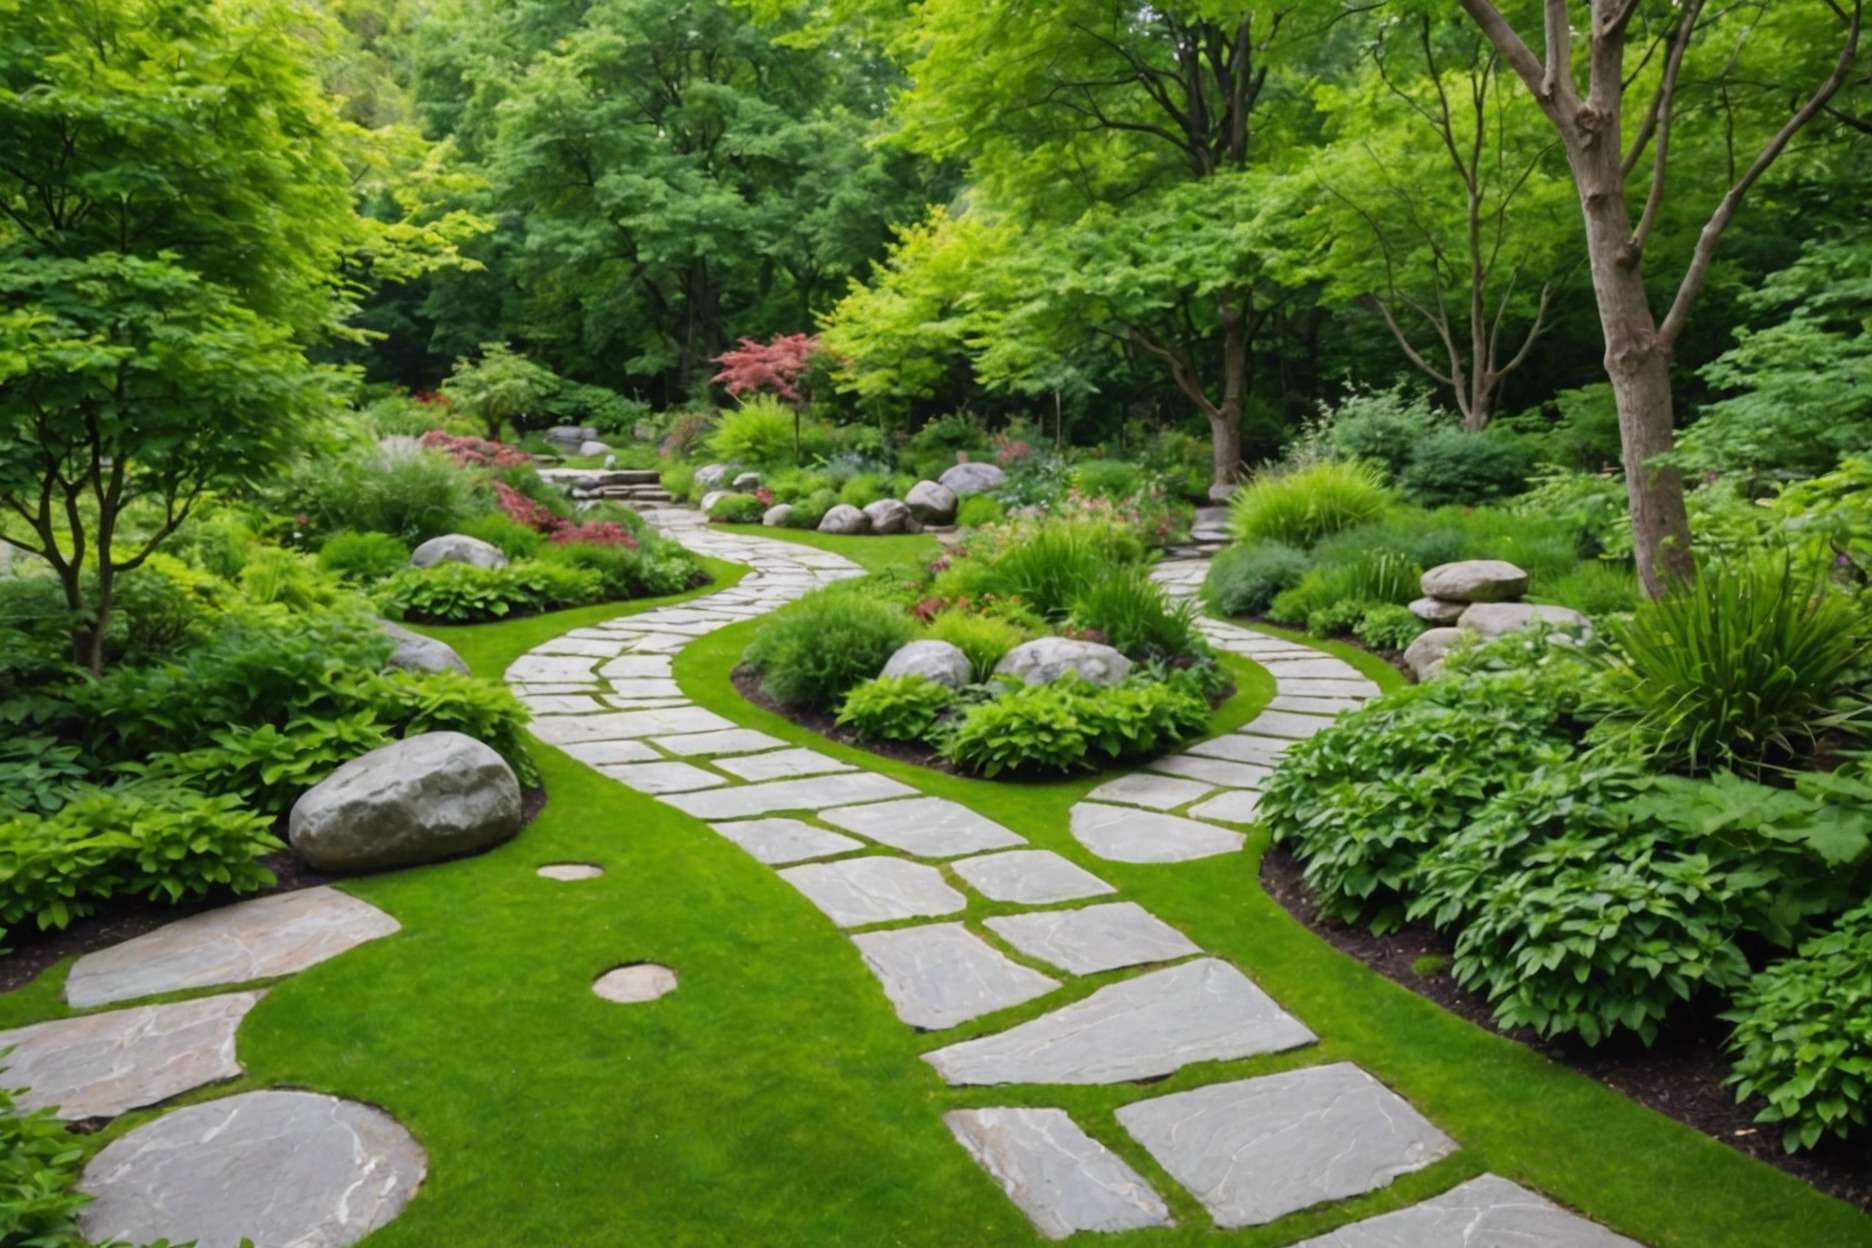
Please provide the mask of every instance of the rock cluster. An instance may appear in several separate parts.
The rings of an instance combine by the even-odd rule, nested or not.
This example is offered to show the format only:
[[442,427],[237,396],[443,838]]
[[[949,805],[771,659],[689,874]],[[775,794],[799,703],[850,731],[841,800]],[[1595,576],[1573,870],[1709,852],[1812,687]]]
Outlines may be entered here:
[[1514,564],[1499,560],[1467,560],[1435,566],[1424,573],[1419,584],[1424,596],[1410,603],[1412,613],[1434,626],[1416,638],[1403,654],[1405,664],[1420,681],[1436,677],[1449,651],[1467,637],[1493,638],[1536,625],[1584,634],[1592,630],[1587,616],[1565,607],[1519,602],[1531,582],[1529,574]]

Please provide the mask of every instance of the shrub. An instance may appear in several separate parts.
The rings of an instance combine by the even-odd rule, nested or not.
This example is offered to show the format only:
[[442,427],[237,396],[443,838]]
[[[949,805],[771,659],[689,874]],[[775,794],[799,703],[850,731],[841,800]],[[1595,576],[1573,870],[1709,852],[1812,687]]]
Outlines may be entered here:
[[1073,625],[1101,633],[1109,645],[1134,658],[1174,658],[1192,654],[1204,649],[1197,626],[1197,608],[1192,600],[1173,601],[1163,587],[1152,580],[1141,568],[1121,568],[1087,588],[1073,603],[1070,616]]
[[666,459],[680,459],[693,455],[702,445],[712,429],[715,415],[712,409],[699,409],[676,413],[668,419],[663,439],[659,445],[659,453]]
[[0,814],[53,814],[86,785],[90,770],[82,759],[82,749],[50,736],[10,736],[0,740]]
[[78,1214],[92,1198],[75,1190],[85,1153],[51,1107],[25,1112],[18,1109],[11,1093],[0,1085],[0,1242],[36,1248],[81,1248],[88,1243],[78,1225]]
[[882,473],[862,472],[846,478],[839,491],[839,502],[862,509],[871,503],[893,496],[892,482],[888,476]]
[[319,566],[323,570],[353,583],[369,583],[389,575],[409,565],[410,547],[396,536],[386,533],[361,533],[345,531],[335,534],[328,539],[319,554]]
[[694,478],[697,470],[695,466],[682,463],[674,463],[662,468],[659,477],[660,483],[675,499],[682,500],[690,499],[694,491]]
[[914,638],[913,623],[897,608],[842,585],[813,591],[765,620],[745,653],[744,662],[761,675],[763,691],[787,706],[826,709],[836,706],[849,690],[877,674],[896,650]]
[[451,731],[474,737],[496,751],[507,761],[523,784],[538,785],[540,775],[527,747],[523,729],[530,718],[527,711],[504,685],[455,672],[425,673],[390,671],[371,674],[356,684],[350,695],[368,707],[392,735],[401,738],[432,732]]
[[1208,720],[1208,702],[1185,682],[1134,680],[1113,688],[1100,688],[1074,678],[1043,685],[1019,686],[993,700],[971,707],[961,719],[944,752],[959,767],[991,778],[1005,771],[1063,772],[1096,767],[1124,758],[1156,753],[1202,731]]
[[1737,1025],[1727,1044],[1736,1057],[1727,1081],[1741,1101],[1755,1096],[1766,1102],[1755,1121],[1781,1124],[1785,1149],[1813,1148],[1827,1134],[1845,1138],[1872,1125],[1872,904],[1871,900],[1840,919],[1835,929],[1804,944],[1796,956],[1767,967],[1736,994],[1733,1010],[1723,1016]]
[[1142,563],[1144,546],[1133,531],[1098,521],[1057,518],[1042,521],[1014,524],[984,531],[992,538],[966,558],[958,560],[937,580],[936,591],[946,597],[991,593],[999,597],[1014,599],[1048,619],[1064,619],[1081,596],[1104,578]]
[[1580,562],[1571,572],[1543,584],[1542,597],[1594,617],[1626,613],[1635,609],[1639,600],[1639,588],[1635,574],[1629,567],[1597,560]]
[[1144,469],[1135,464],[1119,460],[1101,459],[1080,462],[1071,471],[1072,485],[1081,493],[1088,496],[1112,499],[1125,499],[1137,494],[1146,484]]
[[1405,494],[1423,505],[1476,504],[1509,497],[1525,490],[1532,465],[1525,451],[1511,440],[1484,432],[1467,432],[1460,429],[1445,428],[1428,433],[1420,439],[1398,482]]
[[[720,461],[761,467],[802,462],[829,449],[828,434],[822,421],[797,414],[793,408],[771,397],[761,395],[722,413],[719,424],[708,440],[709,452]],[[795,420],[799,422],[802,454],[795,458]]]
[[748,524],[760,522],[767,507],[753,494],[729,494],[715,501],[707,513],[710,519],[726,523]]
[[392,452],[379,450],[361,458],[305,460],[268,492],[272,509],[284,515],[305,514],[315,532],[350,530],[390,533],[413,545],[432,537],[454,532],[487,510],[491,501],[482,475],[458,467],[447,455],[434,451]]
[[1425,630],[1426,625],[1405,606],[1388,603],[1366,609],[1353,629],[1354,635],[1365,644],[1381,650],[1402,651]]
[[439,429],[432,429],[420,438],[420,443],[424,448],[441,452],[449,456],[457,465],[483,467],[511,467],[531,464],[530,457],[518,448],[498,441],[472,436],[456,436]]
[[[1322,606],[1308,611],[1304,619],[1305,632],[1318,637],[1330,637],[1350,633],[1371,609],[1378,605],[1366,599],[1346,598],[1333,600]],[[1284,618],[1277,613],[1274,618]]]
[[599,573],[558,562],[537,560],[513,563],[501,568],[481,568],[453,562],[426,568],[408,568],[379,584],[374,596],[381,609],[394,618],[424,622],[471,623],[601,601],[605,598],[604,579]]
[[997,664],[1012,649],[1030,639],[1030,634],[1018,625],[996,616],[952,610],[936,615],[927,631],[928,637],[957,646],[969,658],[974,681],[987,681]]
[[1270,540],[1303,547],[1378,516],[1389,499],[1377,471],[1371,465],[1350,462],[1322,461],[1283,472],[1263,472],[1237,490],[1230,504],[1230,529],[1237,540],[1251,544]]
[[927,739],[943,711],[955,701],[955,692],[945,686],[919,675],[880,677],[856,686],[847,694],[837,719],[839,725],[852,727],[864,738],[893,741],[918,741]]
[[1827,731],[1854,726],[1839,702],[1844,682],[1866,658],[1869,640],[1865,621],[1821,580],[1796,575],[1787,565],[1755,561],[1739,565],[1707,567],[1693,582],[1676,586],[1661,599],[1641,603],[1632,616],[1609,627],[1619,652],[1608,670],[1609,717],[1600,735],[1622,741],[1664,766],[1681,766],[1695,773],[1726,766],[1751,774],[1766,765],[1811,754]]
[[1230,546],[1215,557],[1206,576],[1204,590],[1210,605],[1225,616],[1258,615],[1266,611],[1276,595],[1296,585],[1308,569],[1309,561],[1305,552],[1279,542],[1268,541],[1255,544],[1241,544]]
[[[1317,565],[1306,573],[1295,587],[1276,596],[1269,609],[1269,617],[1284,622],[1306,622],[1309,630],[1319,635],[1351,629],[1369,607],[1386,603],[1405,603],[1419,596],[1421,570],[1412,558],[1389,551],[1379,550],[1344,561]],[[1324,633],[1312,626],[1315,615],[1330,626]]]
[[1401,385],[1386,391],[1356,393],[1346,398],[1330,414],[1330,420],[1323,433],[1323,440],[1334,456],[1341,459],[1371,461],[1382,465],[1394,480],[1403,473],[1419,445],[1442,422],[1423,394],[1411,394]]
[[612,544],[572,544],[554,547],[547,557],[552,563],[589,572],[598,577],[601,600],[619,601],[641,596],[645,593],[643,573],[644,557],[636,547]]
[[962,527],[979,527],[999,522],[1005,517],[1005,509],[995,496],[987,494],[976,494],[959,500],[956,523]]
[[793,509],[786,519],[785,528],[816,529],[828,511],[839,503],[838,495],[829,489],[819,489],[804,499],[792,505]]

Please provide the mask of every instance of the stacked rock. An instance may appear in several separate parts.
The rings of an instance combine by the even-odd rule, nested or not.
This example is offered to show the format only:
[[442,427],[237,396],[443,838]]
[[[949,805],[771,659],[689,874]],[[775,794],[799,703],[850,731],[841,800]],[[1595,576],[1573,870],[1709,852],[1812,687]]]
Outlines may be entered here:
[[1410,603],[1412,613],[1434,626],[1418,637],[1404,653],[1404,663],[1421,682],[1437,675],[1448,652],[1466,636],[1497,637],[1538,624],[1584,634],[1592,631],[1588,617],[1568,608],[1518,601],[1530,585],[1529,573],[1502,560],[1468,560],[1440,565],[1425,572],[1419,584],[1424,596]]

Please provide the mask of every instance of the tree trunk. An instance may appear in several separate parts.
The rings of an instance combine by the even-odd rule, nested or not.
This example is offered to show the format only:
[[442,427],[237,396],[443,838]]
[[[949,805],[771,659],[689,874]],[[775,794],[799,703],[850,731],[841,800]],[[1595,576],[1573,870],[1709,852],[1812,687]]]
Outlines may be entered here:
[[1241,422],[1250,369],[1250,346],[1245,308],[1224,296],[1217,306],[1224,337],[1223,348],[1224,383],[1220,402],[1208,413],[1212,431],[1212,485],[1232,485],[1240,479],[1242,464]]

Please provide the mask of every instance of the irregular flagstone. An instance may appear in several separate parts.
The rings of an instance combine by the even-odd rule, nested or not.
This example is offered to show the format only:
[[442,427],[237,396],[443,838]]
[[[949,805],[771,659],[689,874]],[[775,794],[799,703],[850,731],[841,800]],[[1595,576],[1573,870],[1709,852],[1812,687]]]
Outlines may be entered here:
[[235,1248],[245,1237],[266,1248],[343,1248],[390,1222],[401,1212],[426,1176],[426,1156],[411,1134],[387,1115],[368,1106],[303,1091],[257,1091],[179,1109],[134,1130],[106,1147],[85,1167],[78,1189],[96,1199],[78,1215],[83,1232],[92,1241],[197,1241],[202,1248]]
[[712,829],[737,845],[758,861],[769,864],[781,864],[831,856],[865,848],[864,843],[853,838],[792,819],[770,818],[711,824]]
[[954,1044],[923,1056],[952,1085],[1031,1083],[1108,1084],[1167,1075],[1192,1062],[1235,1059],[1289,1049],[1314,1042],[1316,1037],[1234,967],[1213,958],[1203,958],[1105,986],[1082,1000],[999,1033]]
[[1232,790],[1220,794],[1214,798],[1190,808],[1188,812],[1191,817],[1235,823],[1252,823],[1258,818],[1258,806],[1261,796],[1259,792],[1244,790]]
[[587,693],[599,687],[594,680],[580,683],[538,682],[526,683],[513,683],[511,687],[516,696],[533,695],[540,696]]
[[1205,1087],[1133,1103],[1117,1110],[1118,1120],[1173,1176],[1203,1203],[1221,1228],[1260,1225],[1303,1208],[1376,1190],[1455,1151],[1456,1144],[1393,1092],[1352,1063],[1338,1063]]
[[1109,781],[1088,792],[1087,799],[1127,804],[1166,810],[1194,801],[1212,790],[1212,785],[1185,779],[1178,779],[1139,772]]
[[25,1086],[17,1101],[26,1110],[55,1107],[59,1118],[70,1120],[116,1116],[132,1109],[153,1105],[200,1086],[243,1074],[235,1052],[235,1034],[242,1020],[265,993],[256,991],[126,1009],[33,1025],[0,1033],[0,1060],[7,1084]]
[[1269,700],[1268,709],[1320,716],[1334,716],[1359,709],[1365,704],[1366,699],[1351,697],[1326,697],[1279,695]]
[[621,640],[615,637],[603,639],[582,639],[566,634],[536,646],[531,653],[543,655],[568,655],[594,658],[606,658],[615,657],[623,647]]
[[1108,1232],[1175,1224],[1162,1199],[1121,1159],[1083,1132],[1063,1110],[1044,1108],[985,1108],[950,1111],[943,1119],[957,1139],[1047,1239],[1062,1239],[1079,1231]]
[[565,753],[578,760],[592,765],[657,761],[663,756],[639,740],[619,740],[612,741],[568,744],[560,747]]
[[670,796],[670,804],[702,819],[729,819],[790,810],[815,810],[828,806],[914,794],[914,789],[873,772],[853,772],[814,778],[779,781],[731,787],[704,793]]
[[609,708],[594,697],[587,694],[532,695],[523,693],[518,699],[527,709],[535,714],[581,714],[601,712]]
[[1329,717],[1272,710],[1265,710],[1243,727],[1242,731],[1260,735],[1296,739],[1305,739],[1331,726],[1333,720]]
[[673,655],[679,652],[695,641],[695,637],[673,632],[659,632],[644,635],[633,642],[629,648],[635,653]]
[[686,757],[746,753],[783,747],[787,742],[754,730],[741,728],[651,738],[654,744],[673,754]]
[[658,679],[669,678],[673,669],[673,660],[668,656],[627,654],[604,664],[597,669],[597,675],[611,680]]
[[744,780],[760,781],[858,770],[852,765],[809,749],[798,748],[726,758],[718,761],[714,765]]
[[1299,1243],[1295,1248],[1505,1248],[1643,1248],[1637,1241],[1619,1236],[1506,1179],[1486,1173],[1420,1204],[1357,1222]]
[[1382,691],[1377,684],[1359,675],[1356,679],[1312,678],[1282,678],[1277,683],[1278,691],[1283,695],[1373,698],[1380,696]]
[[1257,656],[1257,661],[1274,675],[1278,687],[1290,678],[1353,680],[1362,679],[1361,673],[1349,664],[1337,659],[1322,656],[1315,652],[1308,652],[1309,657]]
[[691,705],[686,698],[627,698],[605,695],[604,699],[608,707],[620,710],[665,709],[684,707]]
[[555,682],[592,683],[594,662],[591,658],[561,657],[529,653],[516,660],[505,670],[504,677],[509,683],[526,682]]
[[617,780],[641,792],[653,794],[666,794],[695,791],[720,787],[729,782],[723,777],[686,763],[670,761],[600,765],[597,769],[609,778]]
[[1024,839],[997,823],[956,802],[934,797],[919,797],[912,800],[822,810],[818,817],[833,825],[920,857],[947,857],[1025,844]]
[[1115,893],[1114,887],[1058,854],[1043,850],[1016,850],[957,860],[949,864],[951,870],[977,891],[991,900],[1029,905],[1053,903]]
[[1173,775],[1199,779],[1211,786],[1220,785],[1238,788],[1256,788],[1264,784],[1272,773],[1271,768],[1239,762],[1216,759],[1199,755],[1179,754],[1159,758],[1148,764],[1151,769]]
[[648,698],[684,698],[682,690],[675,680],[667,678],[611,678],[611,693],[619,698],[643,699]]
[[910,918],[944,916],[965,909],[967,898],[947,884],[935,868],[890,857],[875,856],[848,859],[833,863],[817,863],[784,869],[777,874],[798,889],[837,925],[846,928]]
[[709,731],[733,727],[732,722],[703,708],[690,706],[669,709],[643,710],[584,716],[549,716],[535,718],[529,726],[534,735],[550,744],[561,745],[584,741],[631,739],[679,733]]
[[864,934],[852,937],[903,1022],[925,1031],[942,1029],[1043,996],[1059,987],[1058,981],[1006,958],[959,923],[942,923]]
[[1132,966],[1173,960],[1202,952],[1189,938],[1132,902],[1112,902],[1071,910],[1039,912],[988,918],[984,924],[1020,952],[1080,976]]
[[318,887],[238,903],[181,919],[112,947],[83,955],[73,966],[64,988],[67,1002],[81,1008],[176,991],[269,978],[298,972],[361,944],[401,930],[396,920],[376,907],[329,887]]
[[1185,747],[1184,754],[1248,763],[1271,769],[1279,764],[1280,757],[1293,742],[1231,734]]
[[1240,850],[1244,842],[1244,835],[1183,817],[1082,801],[1070,808],[1070,829],[1073,836],[1090,851],[1107,860],[1135,863],[1162,863],[1186,861]]

